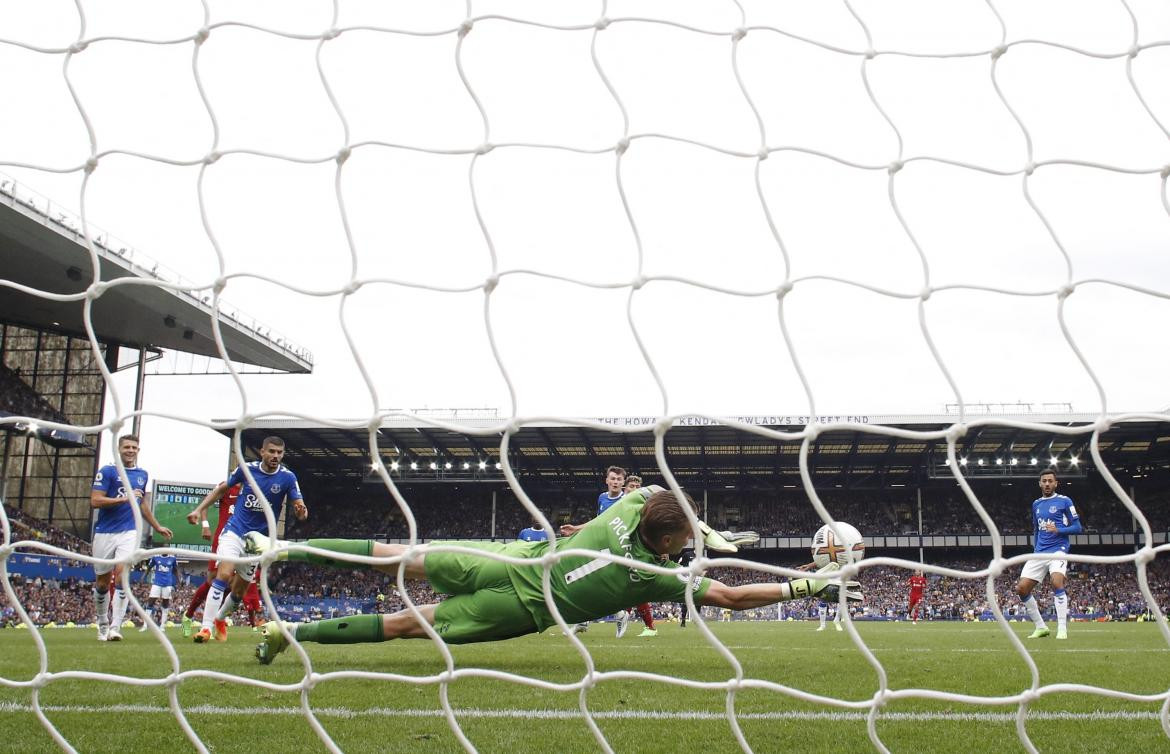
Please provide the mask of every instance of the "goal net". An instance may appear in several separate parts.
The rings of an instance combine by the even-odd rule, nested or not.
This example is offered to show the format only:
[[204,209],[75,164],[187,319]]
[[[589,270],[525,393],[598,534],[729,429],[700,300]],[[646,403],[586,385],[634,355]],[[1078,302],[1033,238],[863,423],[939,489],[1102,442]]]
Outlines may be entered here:
[[[109,390],[106,422],[81,428],[41,420],[40,427],[100,433],[107,448],[140,413],[154,442],[197,455],[208,428],[235,430],[233,453],[243,461],[240,433],[262,418],[290,417],[368,433],[370,452],[352,463],[377,474],[418,542],[410,495],[401,493],[378,445],[381,422],[402,419],[498,442],[502,476],[531,519],[557,531],[510,466],[509,445],[524,427],[549,422],[628,435],[650,431],[660,483],[680,493],[665,439],[680,420],[714,421],[792,449],[799,459],[802,517],[832,520],[808,465],[830,415],[833,429],[938,444],[967,505],[990,534],[991,558],[976,571],[871,555],[840,573],[865,585],[867,569],[918,568],[984,589],[1003,641],[1031,681],[1005,696],[890,685],[882,660],[848,618],[845,629],[876,680],[851,698],[823,695],[761,677],[701,619],[696,624],[728,678],[718,682],[602,668],[552,607],[582,670],[573,684],[462,664],[432,630],[445,671],[421,677],[366,670],[357,652],[350,667],[322,672],[298,643],[288,657],[304,670],[293,685],[190,664],[159,636],[170,670],[158,678],[59,668],[4,568],[16,551],[95,559],[19,535],[5,511],[0,578],[40,657],[32,675],[0,677],[0,687],[30,691],[29,708],[63,750],[79,749],[38,699],[43,690],[78,679],[165,690],[171,713],[197,751],[209,749],[181,694],[184,684],[212,679],[300,697],[300,713],[329,750],[340,750],[310,692],[323,680],[360,679],[437,688],[443,716],[462,747],[476,749],[448,687],[478,677],[576,696],[598,749],[614,749],[591,705],[591,692],[607,682],[633,679],[725,694],[726,737],[744,750],[767,748],[744,734],[735,700],[749,689],[863,718],[874,749],[888,750],[879,726],[887,706],[910,699],[1005,709],[1015,715],[1017,740],[1030,752],[1029,708],[1049,694],[1079,693],[1161,706],[1158,721],[1170,737],[1170,690],[1142,693],[1078,683],[1050,683],[1004,616],[994,581],[1017,572],[1027,555],[1005,557],[999,528],[968,481],[960,448],[986,426],[1044,431],[1085,441],[1085,457],[1136,523],[1136,550],[1124,556],[1069,554],[1072,564],[1129,564],[1167,645],[1170,634],[1146,574],[1161,546],[1145,513],[1102,458],[1099,436],[1128,421],[1162,421],[1168,356],[1145,331],[1167,320],[1170,270],[1164,259],[1170,228],[1170,11],[1154,0],[1109,3],[749,2],[465,3],[190,3],[184,9],[29,3],[0,8],[4,117],[0,127],[0,203],[20,204],[73,233],[89,252],[77,294],[0,279],[9,292],[78,306]],[[231,374],[197,386],[160,386],[136,413],[132,385],[104,364],[91,319],[104,297],[152,287],[188,293],[210,305],[213,339]],[[220,323],[231,300],[315,352],[314,375],[293,378],[242,377],[232,365]],[[1091,418],[1077,425],[972,414],[963,407],[980,400],[1070,401]],[[947,427],[929,432],[858,420],[856,416],[934,413],[957,406]],[[501,420],[487,424],[386,407],[500,405]],[[717,561],[761,581],[800,577],[800,571],[744,559]],[[101,260],[134,255],[137,276],[102,280]],[[720,417],[765,414],[805,417],[788,428]],[[579,416],[651,416],[650,426],[616,427]],[[714,563],[701,546],[687,573],[705,574]],[[125,567],[170,549],[139,549]],[[276,606],[265,577],[261,592],[270,615]],[[26,426],[31,417],[11,415],[0,426]]]

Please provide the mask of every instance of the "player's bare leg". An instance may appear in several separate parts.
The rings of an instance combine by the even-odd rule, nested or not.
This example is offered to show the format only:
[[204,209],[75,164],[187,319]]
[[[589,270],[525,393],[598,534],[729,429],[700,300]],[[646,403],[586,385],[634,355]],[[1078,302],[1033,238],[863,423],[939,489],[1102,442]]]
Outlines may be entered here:
[[[426,630],[412,611],[405,609],[392,614],[382,615],[359,615],[307,623],[285,623],[284,627],[300,642],[316,642],[326,644],[347,644],[381,642],[396,639],[427,638]],[[265,623],[262,630],[265,639],[256,647],[256,656],[261,664],[270,664],[275,656],[286,649],[289,643],[276,621]],[[422,605],[418,609],[427,625],[433,626],[436,605]]]
[[1038,581],[1028,578],[1020,578],[1016,590],[1036,628],[1027,638],[1043,638],[1049,636],[1051,632],[1047,627],[1042,617],[1037,603],[1032,593]]

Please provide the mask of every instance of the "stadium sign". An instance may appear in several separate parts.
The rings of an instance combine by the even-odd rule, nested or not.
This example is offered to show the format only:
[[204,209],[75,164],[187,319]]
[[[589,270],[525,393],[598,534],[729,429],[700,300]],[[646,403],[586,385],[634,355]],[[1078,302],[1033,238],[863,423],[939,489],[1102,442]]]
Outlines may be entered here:
[[[811,417],[798,415],[774,415],[770,416],[738,416],[724,417],[719,419],[701,416],[685,416],[676,418],[673,422],[673,426],[723,426],[730,422],[758,426],[806,426],[812,423],[819,425],[848,424],[870,424],[872,417],[868,415],[828,415]],[[640,426],[653,427],[661,418],[654,416],[636,416],[634,417],[600,417],[595,419],[598,423],[621,427]]]
[[198,551],[210,551],[210,542],[202,538],[201,526],[189,524],[185,517],[215,488],[215,484],[181,482],[160,480],[154,482],[152,496],[155,514],[160,523],[173,531],[174,537],[170,544],[181,548]]

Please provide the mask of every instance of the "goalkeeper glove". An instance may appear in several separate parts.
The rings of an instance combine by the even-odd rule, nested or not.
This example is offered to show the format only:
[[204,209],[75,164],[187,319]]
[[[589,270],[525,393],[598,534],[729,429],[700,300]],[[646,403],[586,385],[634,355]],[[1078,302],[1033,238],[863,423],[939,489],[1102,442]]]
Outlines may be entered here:
[[[792,600],[817,596],[826,601],[839,601],[841,589],[844,588],[847,602],[859,602],[864,599],[858,581],[848,581],[840,583],[814,578],[801,578],[788,581]],[[825,574],[834,572],[840,569],[839,563],[831,563],[823,568],[818,570],[817,574]]]
[[706,548],[718,552],[733,553],[738,551],[739,546],[756,544],[760,537],[756,532],[750,531],[739,532],[723,531],[716,531],[704,522],[700,522],[700,530],[704,536],[704,541]]

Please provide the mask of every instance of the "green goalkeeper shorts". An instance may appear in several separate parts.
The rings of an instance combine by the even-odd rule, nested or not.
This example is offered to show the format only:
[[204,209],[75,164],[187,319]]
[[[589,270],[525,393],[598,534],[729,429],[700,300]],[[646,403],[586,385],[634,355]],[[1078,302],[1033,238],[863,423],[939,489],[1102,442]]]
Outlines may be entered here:
[[[437,605],[435,613],[435,629],[447,643],[457,644],[501,640],[536,632],[537,628],[534,618],[517,595],[503,562],[464,553],[428,552],[425,561],[426,577],[436,591],[455,595]],[[491,542],[436,541],[431,544],[457,544],[465,547],[515,556],[519,555],[533,543],[516,542],[507,545]]]

